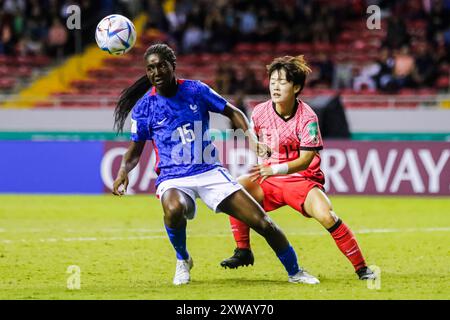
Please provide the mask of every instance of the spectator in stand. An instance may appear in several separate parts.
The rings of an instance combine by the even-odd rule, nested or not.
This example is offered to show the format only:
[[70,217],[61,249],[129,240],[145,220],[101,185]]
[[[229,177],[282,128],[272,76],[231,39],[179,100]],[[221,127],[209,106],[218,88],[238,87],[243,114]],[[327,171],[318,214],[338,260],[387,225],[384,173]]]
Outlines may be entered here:
[[353,69],[354,67],[352,62],[348,61],[347,62],[343,62],[335,64],[335,71],[333,77],[333,81],[332,88],[335,89],[351,88],[352,87]]
[[237,86],[237,80],[236,75],[234,70],[231,66],[227,66],[219,65],[216,71],[215,85],[215,89],[225,95],[229,94],[233,94],[236,90]]
[[399,89],[410,87],[408,88],[414,87],[414,82],[412,76],[413,72],[415,68],[415,61],[413,56],[411,55],[409,47],[405,45],[401,49],[401,50],[394,55],[394,77],[396,84]]
[[311,79],[309,86],[312,87],[318,86],[318,85],[330,87],[333,82],[334,68],[334,64],[326,54],[322,52],[318,54],[318,61],[314,63],[313,62],[314,70],[313,74],[316,73],[316,77]]
[[389,47],[394,49],[398,49],[405,45],[409,44],[410,38],[406,26],[404,22],[399,16],[395,15],[391,15],[388,19],[387,35],[384,44]]
[[64,47],[66,43],[68,38],[67,31],[65,27],[61,22],[58,17],[54,17],[52,26],[50,28],[48,35],[48,48],[50,55],[59,57],[60,58],[64,56]]
[[[240,89],[238,89],[235,95],[234,100],[234,106],[244,113],[245,116],[248,117],[248,111],[247,106],[245,102],[245,96],[246,96],[244,91]],[[230,125],[233,130],[237,130],[238,129],[231,121],[231,123]]]
[[356,77],[353,82],[353,89],[356,91],[360,91],[365,89],[371,91],[375,91],[377,88],[376,80],[375,79],[379,72],[381,68],[379,64],[374,60],[374,61],[362,67],[360,74]]
[[249,5],[244,11],[240,12],[238,17],[239,25],[239,31],[241,34],[243,41],[255,41],[257,38],[258,22],[256,14],[256,10],[254,5]]
[[190,53],[197,52],[201,51],[203,45],[204,35],[203,30],[197,25],[192,22],[189,22],[184,33],[182,41],[182,52],[185,53]]
[[436,34],[445,30],[449,26],[450,22],[449,18],[450,14],[450,11],[444,7],[444,4],[442,0],[436,0],[432,2],[431,10],[428,16],[427,23],[427,37],[428,41],[433,41]]
[[393,70],[395,61],[391,54],[389,49],[385,46],[381,51],[380,57],[378,58],[377,62],[379,66],[379,73],[375,77],[376,83],[377,81],[377,86],[380,90],[392,93],[396,91],[396,86],[395,81],[393,75]]
[[150,28],[155,28],[161,31],[167,32],[169,29],[170,24],[164,11],[162,6],[162,2],[157,0],[147,0],[145,4],[146,4],[146,10],[149,16],[148,24],[147,27]]
[[266,89],[262,86],[260,81],[258,81],[254,72],[254,71],[247,66],[244,66],[242,72],[241,78],[237,80],[237,85],[235,86],[244,92],[244,94],[258,94],[265,93]]
[[205,23],[204,42],[207,43],[205,50],[211,52],[215,52],[217,53],[229,51],[232,47],[234,43],[234,30],[228,27],[224,17],[221,13],[220,8],[216,6],[206,18]]
[[12,17],[4,12],[5,11],[0,10],[0,54],[13,54],[14,50],[14,40],[13,36],[11,19]]
[[444,33],[440,32],[438,33],[437,33],[435,37],[435,41],[433,43],[434,48],[433,48],[435,59],[435,60],[438,64],[449,63],[450,63],[450,45],[445,43],[445,37]]
[[261,6],[258,11],[258,24],[259,26],[257,32],[257,37],[259,41],[266,42],[273,42],[277,40],[282,41],[286,41],[286,38],[291,36],[292,31],[290,30],[288,36],[283,33],[280,34],[277,30],[279,27],[285,29],[286,26],[281,22],[276,20],[267,6]]
[[433,86],[437,76],[436,62],[433,59],[432,55],[430,54],[428,45],[425,42],[418,47],[418,54],[415,59],[415,63],[416,67],[413,72],[413,78],[418,87],[431,87]]

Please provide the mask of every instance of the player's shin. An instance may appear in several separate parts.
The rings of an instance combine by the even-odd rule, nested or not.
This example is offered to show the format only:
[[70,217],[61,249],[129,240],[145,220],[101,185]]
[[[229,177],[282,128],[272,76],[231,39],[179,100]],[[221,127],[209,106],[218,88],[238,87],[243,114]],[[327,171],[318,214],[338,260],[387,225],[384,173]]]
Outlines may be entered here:
[[231,216],[230,215],[230,220],[231,228],[233,235],[237,245],[237,248],[242,249],[250,249],[250,228],[248,225],[241,221]]
[[285,268],[289,276],[292,276],[296,274],[300,269],[298,263],[296,254],[294,250],[290,244],[289,244],[287,248],[281,251],[276,253],[279,259]]
[[335,225],[328,229],[336,244],[340,250],[348,259],[352,264],[356,271],[363,267],[367,266],[366,265],[364,258],[355,237],[353,233],[340,218],[335,224]]
[[177,259],[180,260],[186,260],[189,258],[189,254],[186,247],[186,224],[183,224],[182,227],[176,228],[178,229],[173,228],[169,228],[169,227],[165,225],[166,230],[170,241],[176,252]]

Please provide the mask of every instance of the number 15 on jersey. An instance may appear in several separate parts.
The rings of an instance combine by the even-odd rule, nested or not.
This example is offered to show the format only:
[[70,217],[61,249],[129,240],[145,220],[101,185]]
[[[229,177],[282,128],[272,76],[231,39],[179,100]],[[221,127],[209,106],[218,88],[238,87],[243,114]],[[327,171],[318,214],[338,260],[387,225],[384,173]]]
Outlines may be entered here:
[[194,131],[190,128],[191,124],[192,123],[188,123],[184,125],[177,128],[179,134],[183,145],[187,143],[190,143],[195,140],[195,136]]

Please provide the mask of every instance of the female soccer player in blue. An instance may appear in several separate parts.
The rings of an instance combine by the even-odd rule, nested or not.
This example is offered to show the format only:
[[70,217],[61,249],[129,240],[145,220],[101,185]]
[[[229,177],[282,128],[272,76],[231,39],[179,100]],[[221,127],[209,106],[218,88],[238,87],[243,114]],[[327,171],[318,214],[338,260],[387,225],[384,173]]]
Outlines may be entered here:
[[[178,285],[189,283],[193,261],[186,248],[186,231],[187,219],[193,219],[196,213],[195,198],[200,197],[208,207],[217,212],[224,212],[244,222],[265,238],[287,271],[289,282],[313,284],[320,283],[317,279],[298,266],[296,254],[283,233],[278,227],[265,213],[259,204],[248,195],[217,159],[218,154],[208,135],[209,123],[209,111],[220,113],[228,117],[235,126],[248,132],[249,126],[248,121],[244,114],[206,85],[199,81],[177,79],[175,74],[176,58],[173,50],[165,44],[155,44],[148,48],[144,56],[146,70],[146,74],[123,92],[115,110],[115,126],[119,132],[123,130],[124,123],[131,110],[131,141],[113,186],[113,195],[123,195],[128,185],[128,174],[137,164],[147,140],[151,140],[156,150],[159,160],[156,167],[158,173],[156,194],[161,201],[164,213],[164,223],[171,243],[176,251],[177,263],[173,284]],[[253,149],[268,153],[267,145],[258,144],[256,136],[250,136],[250,143]]]

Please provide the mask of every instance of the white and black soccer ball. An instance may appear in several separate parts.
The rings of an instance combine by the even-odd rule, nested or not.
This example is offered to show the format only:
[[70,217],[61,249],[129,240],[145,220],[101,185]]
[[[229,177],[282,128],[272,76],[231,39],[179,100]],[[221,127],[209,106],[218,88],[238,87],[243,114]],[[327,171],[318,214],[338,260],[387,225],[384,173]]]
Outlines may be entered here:
[[113,14],[102,19],[97,26],[95,36],[98,46],[103,50],[113,55],[121,55],[129,51],[134,46],[136,39],[136,29],[132,22],[127,18],[121,15]]

